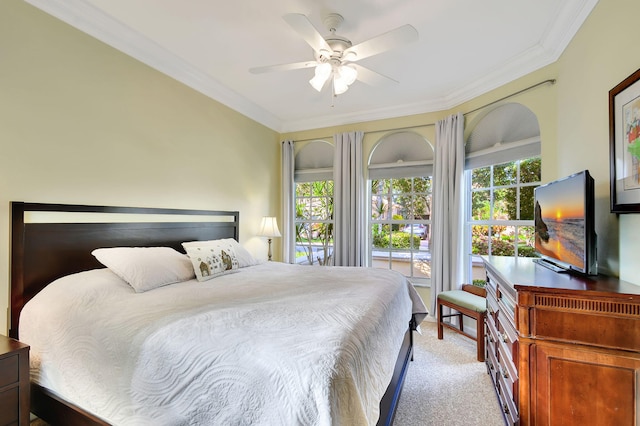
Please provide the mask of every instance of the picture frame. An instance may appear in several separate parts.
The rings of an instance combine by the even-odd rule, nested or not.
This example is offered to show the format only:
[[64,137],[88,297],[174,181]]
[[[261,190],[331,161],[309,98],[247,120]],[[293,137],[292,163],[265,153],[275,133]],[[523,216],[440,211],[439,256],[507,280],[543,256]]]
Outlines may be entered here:
[[610,203],[612,213],[640,213],[640,68],[609,91],[609,125],[610,147]]

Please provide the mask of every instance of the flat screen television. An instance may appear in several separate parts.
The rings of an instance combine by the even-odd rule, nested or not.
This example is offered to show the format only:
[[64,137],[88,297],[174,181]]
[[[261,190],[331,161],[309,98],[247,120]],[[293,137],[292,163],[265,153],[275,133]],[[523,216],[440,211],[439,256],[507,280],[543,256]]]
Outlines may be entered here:
[[538,187],[534,190],[535,208],[535,250],[539,257],[533,261],[559,272],[575,272],[588,275],[597,275],[597,245],[594,218],[594,181],[587,170],[583,171]]

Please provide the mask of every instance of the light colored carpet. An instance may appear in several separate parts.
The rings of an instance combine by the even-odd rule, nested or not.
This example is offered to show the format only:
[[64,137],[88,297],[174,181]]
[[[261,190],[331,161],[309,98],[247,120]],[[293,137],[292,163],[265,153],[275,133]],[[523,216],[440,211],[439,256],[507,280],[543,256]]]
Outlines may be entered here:
[[415,333],[414,344],[414,361],[410,364],[395,418],[394,426],[501,426],[505,424],[499,404],[489,376],[486,371],[485,364],[476,360],[476,347],[474,341],[445,329],[443,340],[438,340],[436,323],[425,321],[421,326],[423,335]]
[[[504,422],[500,408],[484,363],[477,362],[475,342],[453,332],[445,330],[444,340],[438,340],[435,322],[424,321],[421,326],[423,335],[415,333],[414,344],[414,361],[410,364],[393,426],[503,426]],[[48,426],[45,422],[38,420],[31,422],[32,426]]]

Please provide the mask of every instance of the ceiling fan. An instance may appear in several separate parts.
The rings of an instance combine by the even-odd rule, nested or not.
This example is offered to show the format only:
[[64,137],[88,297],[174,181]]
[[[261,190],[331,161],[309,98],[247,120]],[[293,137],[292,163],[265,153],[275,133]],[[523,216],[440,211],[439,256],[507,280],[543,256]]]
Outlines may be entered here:
[[256,74],[274,71],[281,71],[315,67],[315,75],[309,82],[313,88],[320,92],[329,80],[331,83],[333,96],[344,93],[356,79],[371,85],[375,85],[397,81],[355,63],[360,60],[376,55],[414,41],[418,40],[418,31],[412,26],[407,24],[353,46],[350,40],[335,33],[345,19],[335,12],[326,16],[323,21],[329,32],[324,38],[316,29],[306,16],[302,14],[287,14],[282,17],[314,50],[315,60],[302,62],[266,66],[251,68],[250,72]]

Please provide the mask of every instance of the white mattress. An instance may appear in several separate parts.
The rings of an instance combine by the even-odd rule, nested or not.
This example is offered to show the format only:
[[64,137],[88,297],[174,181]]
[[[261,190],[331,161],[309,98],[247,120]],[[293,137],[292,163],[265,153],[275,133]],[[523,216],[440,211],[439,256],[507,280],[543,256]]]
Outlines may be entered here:
[[20,339],[31,346],[32,380],[115,425],[372,425],[378,421],[380,400],[392,376],[394,364],[412,313],[423,319],[427,311],[413,288],[402,275],[392,271],[366,268],[306,267],[269,262],[201,283],[194,280],[162,287],[145,293],[135,293],[132,288],[107,269],[91,270],[59,279],[48,286],[25,306],[20,317]]

